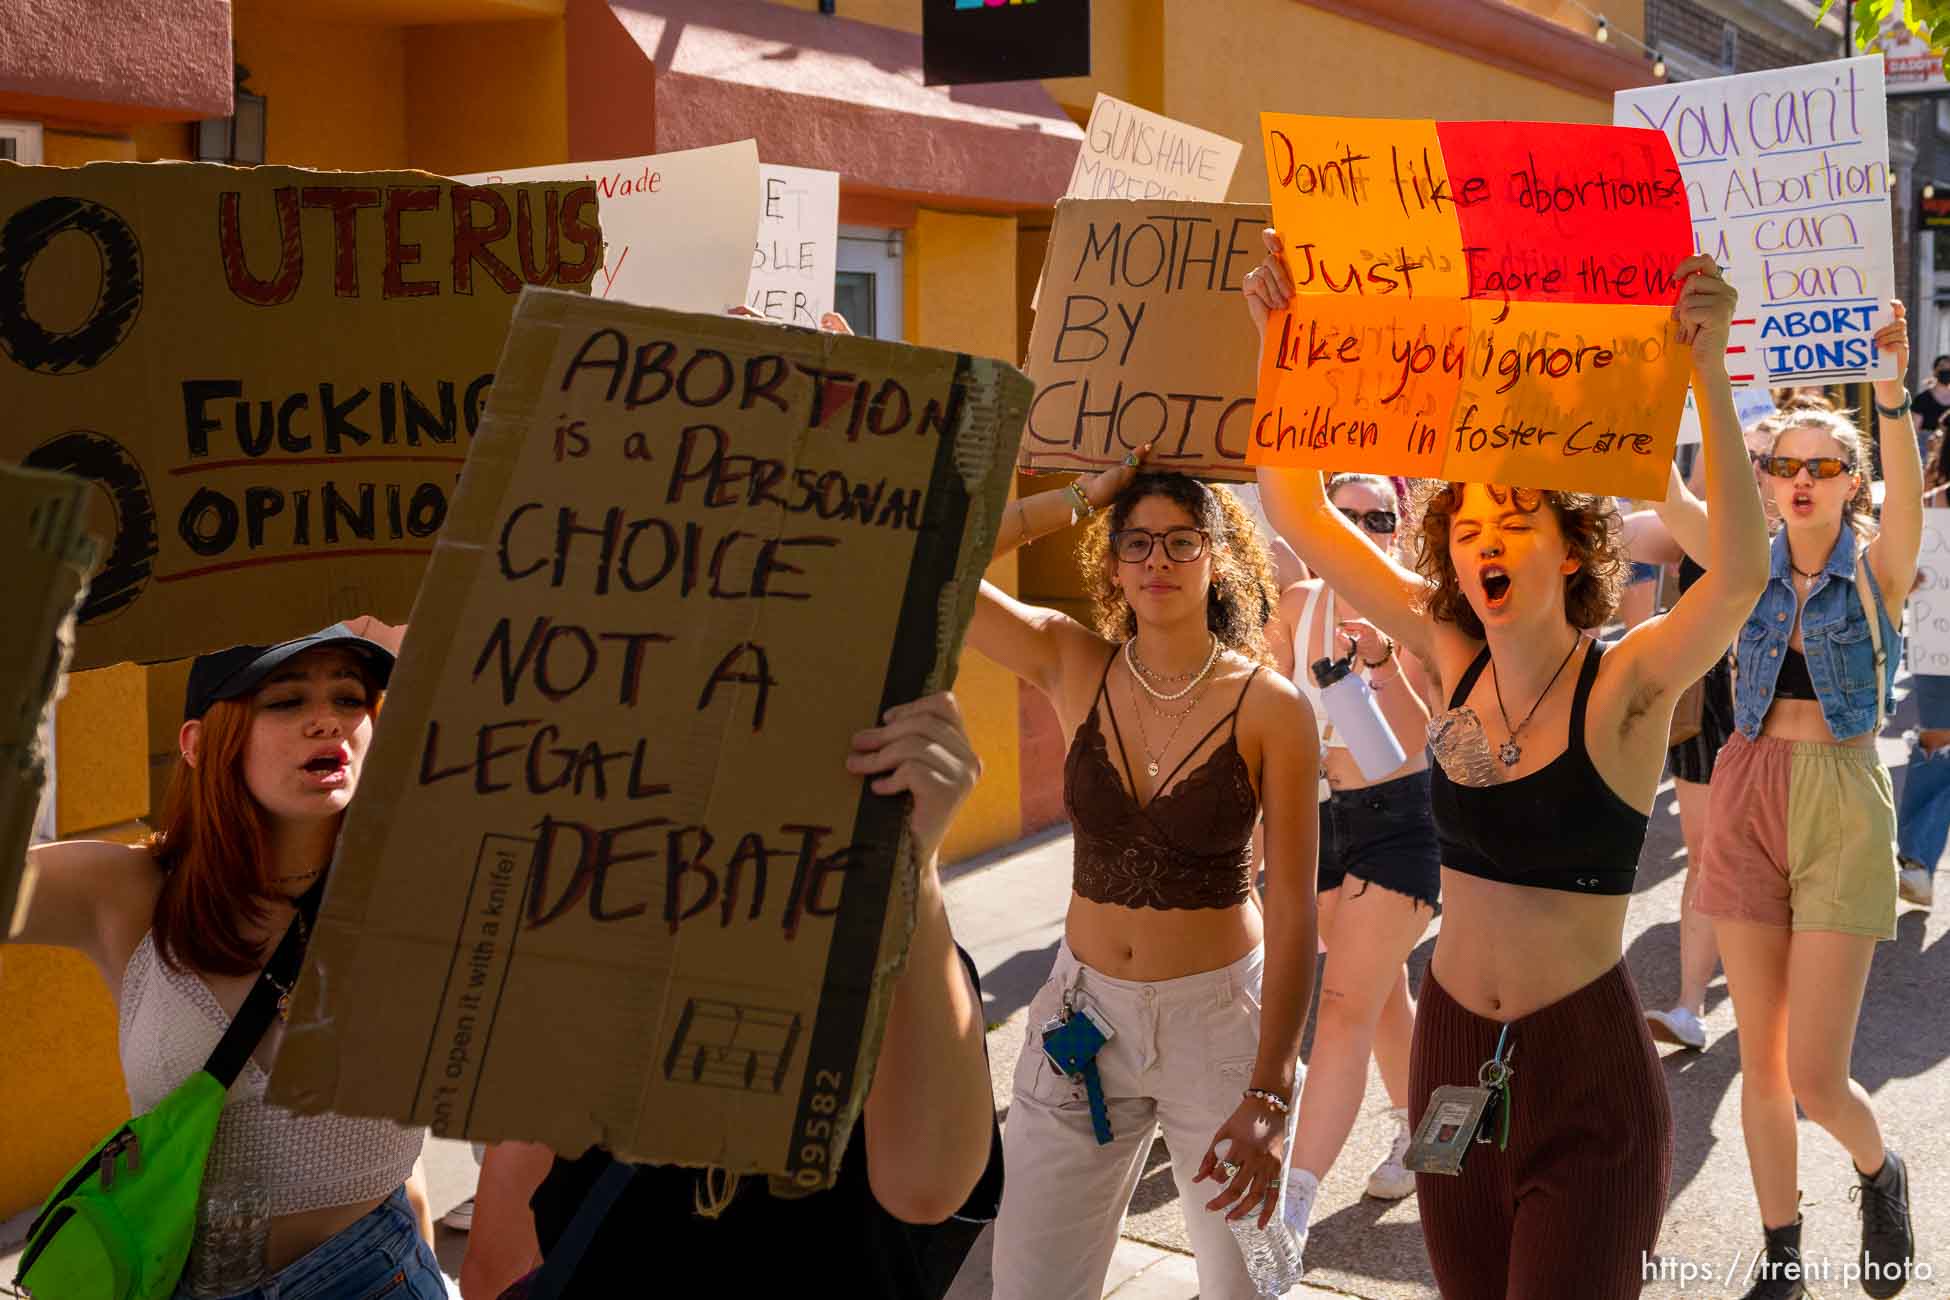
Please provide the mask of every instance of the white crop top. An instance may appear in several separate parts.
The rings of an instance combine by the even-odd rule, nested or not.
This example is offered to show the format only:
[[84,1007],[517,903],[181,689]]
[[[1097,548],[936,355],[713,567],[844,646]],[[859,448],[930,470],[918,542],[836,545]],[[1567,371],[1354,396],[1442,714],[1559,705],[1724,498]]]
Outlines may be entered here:
[[[390,1121],[326,1115],[301,1116],[264,1102],[267,1075],[255,1058],[248,1061],[230,1090],[207,1161],[205,1181],[248,1180],[266,1187],[273,1217],[383,1198],[406,1181],[421,1151],[426,1130],[402,1128]],[[124,977],[119,1014],[119,1053],[133,1113],[148,1111],[206,1062],[231,1021],[207,985],[191,971],[170,968],[159,960],[151,935],[145,935],[131,958]],[[268,1035],[280,1034],[283,1026],[274,1023]]]
[[[1321,657],[1337,658],[1336,635],[1336,596],[1321,582],[1310,589],[1294,634],[1294,665],[1292,680],[1307,699],[1314,712],[1320,730],[1322,750],[1347,747],[1330,721],[1322,703],[1321,692],[1311,673],[1312,662]],[[1311,627],[1313,614],[1323,592],[1326,598],[1320,649],[1310,654],[1307,648],[1307,631]]]

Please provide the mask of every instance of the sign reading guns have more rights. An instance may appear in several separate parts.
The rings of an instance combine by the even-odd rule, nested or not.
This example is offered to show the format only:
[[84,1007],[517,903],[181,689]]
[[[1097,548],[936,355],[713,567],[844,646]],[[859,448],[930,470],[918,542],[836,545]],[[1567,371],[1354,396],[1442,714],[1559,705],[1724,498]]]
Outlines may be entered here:
[[1670,139],[1685,180],[1695,245],[1722,265],[1741,296],[1726,359],[1734,384],[1824,383],[1895,376],[1895,360],[1876,349],[1872,336],[1887,319],[1895,284],[1888,185],[1887,117],[1881,57],[1872,56],[1622,92],[1613,101],[1617,124],[1658,129]]
[[1263,114],[1262,128],[1273,208],[1297,296],[1268,323],[1249,458],[1253,464],[1308,466],[1646,496],[1662,494],[1691,365],[1669,313],[1679,288],[1672,272],[1692,249],[1683,183],[1666,138],[1656,131],[1566,124],[1404,121]]

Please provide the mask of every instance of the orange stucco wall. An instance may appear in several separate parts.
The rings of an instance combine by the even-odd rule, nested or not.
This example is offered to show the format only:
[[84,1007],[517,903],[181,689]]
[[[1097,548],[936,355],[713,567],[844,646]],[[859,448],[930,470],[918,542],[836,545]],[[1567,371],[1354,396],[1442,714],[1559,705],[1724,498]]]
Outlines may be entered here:
[[409,74],[405,91],[411,165],[441,174],[456,174],[566,162],[569,158],[565,22],[556,18],[545,20],[413,27],[405,32]]
[[398,27],[345,24],[322,20],[284,0],[235,0],[236,61],[250,70],[249,88],[267,99],[267,161],[328,169],[398,168],[408,165],[405,101],[406,68],[404,32]]

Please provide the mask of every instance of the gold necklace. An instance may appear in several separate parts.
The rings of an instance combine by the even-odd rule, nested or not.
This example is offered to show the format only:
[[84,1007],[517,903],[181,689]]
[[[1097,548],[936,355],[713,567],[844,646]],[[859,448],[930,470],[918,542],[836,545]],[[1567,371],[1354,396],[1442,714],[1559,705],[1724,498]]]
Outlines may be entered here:
[[1161,692],[1150,685],[1141,669],[1137,666],[1134,647],[1136,638],[1132,637],[1124,643],[1124,655],[1133,677],[1145,692],[1157,700],[1171,702],[1181,699],[1195,690],[1210,672],[1219,658],[1221,645],[1216,635],[1209,634],[1211,638],[1211,647],[1206,662],[1188,685],[1174,693]]
[[[1162,757],[1167,753],[1186,720],[1195,709],[1202,697],[1202,690],[1182,712],[1176,715],[1166,714],[1160,711],[1161,715],[1167,717],[1176,716],[1177,720],[1157,753],[1152,753],[1143,719],[1144,707],[1134,710],[1139,729],[1141,746],[1147,760],[1146,769],[1149,776],[1156,778],[1159,774]],[[1157,792],[1153,791],[1154,798]]]

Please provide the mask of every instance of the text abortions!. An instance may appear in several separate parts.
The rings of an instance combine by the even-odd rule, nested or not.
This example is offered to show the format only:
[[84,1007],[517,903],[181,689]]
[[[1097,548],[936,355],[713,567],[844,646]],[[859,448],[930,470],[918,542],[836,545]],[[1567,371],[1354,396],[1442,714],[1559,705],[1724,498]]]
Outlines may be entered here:
[[1894,283],[1888,187],[1887,120],[1880,55],[1623,92],[1616,100],[1615,121],[1661,130],[1670,141],[1684,172],[1696,247],[1717,259],[1740,294],[1741,309],[1732,334],[1727,365],[1736,383],[1830,381],[1892,373],[1871,339],[1886,315]]
[[[762,354],[735,359],[725,351],[655,339],[639,341],[606,327],[583,339],[566,364],[557,390],[580,411],[644,412],[643,428],[676,429],[674,436],[635,430],[615,439],[608,419],[567,419],[556,428],[550,458],[558,466],[598,459],[613,467],[620,498],[642,503],[594,509],[537,496],[512,501],[501,516],[492,547],[495,570],[509,588],[560,592],[577,601],[658,593],[682,601],[809,601],[842,578],[847,541],[921,530],[925,488],[737,450],[737,430],[758,415],[810,431],[808,457],[871,439],[951,437],[966,395],[958,384],[944,396],[914,394],[902,383]],[[462,781],[478,796],[553,797],[641,807],[671,793],[667,744],[656,738],[574,737],[557,705],[586,696],[627,711],[694,687],[694,713],[748,700],[750,731],[763,730],[772,696],[785,687],[764,644],[739,640],[696,661],[688,644],[709,620],[674,618],[662,626],[582,623],[540,615],[498,619],[472,664],[472,680],[510,712],[458,736],[429,718],[416,774],[422,787]],[[722,928],[774,916],[789,939],[807,916],[831,917],[854,854],[830,826],[794,823],[728,834],[647,811],[606,825],[550,812],[535,824],[527,921],[538,929],[583,906],[597,923],[627,920],[654,910],[670,929],[708,915]],[[709,662],[704,680],[681,683],[683,665]],[[639,879],[662,866],[661,889]],[[754,515],[788,522],[754,530]]]
[[1667,343],[1674,276],[1688,240],[1682,177],[1662,139],[1650,131],[1497,123],[1441,124],[1268,116],[1263,120],[1276,223],[1288,234],[1286,262],[1296,295],[1266,330],[1250,460],[1597,490],[1663,477],[1661,449],[1675,429],[1684,386],[1684,361]]

